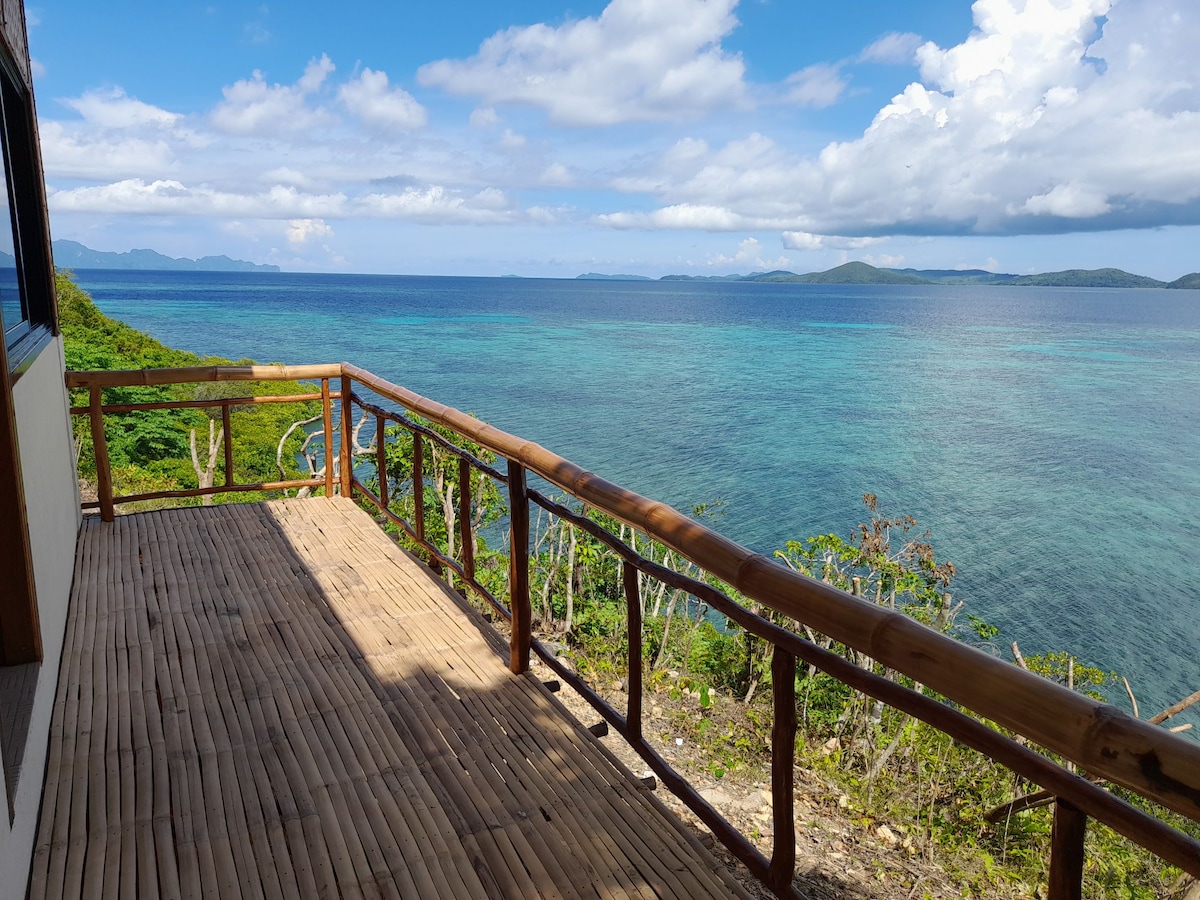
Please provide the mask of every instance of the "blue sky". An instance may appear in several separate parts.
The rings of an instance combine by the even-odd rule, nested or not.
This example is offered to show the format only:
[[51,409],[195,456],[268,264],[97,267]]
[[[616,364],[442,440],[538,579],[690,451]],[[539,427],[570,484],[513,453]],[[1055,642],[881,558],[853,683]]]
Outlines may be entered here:
[[879,265],[1023,272],[1115,266],[1169,280],[1200,269],[1200,82],[1193,55],[1200,44],[1200,5],[1193,0],[977,0],[802,2],[795,0],[619,0],[588,2],[381,2],[228,4],[61,1],[27,7],[53,234],[115,252],[146,246],[177,257],[225,254],[294,270],[571,277],[582,272],[725,274],[779,267],[807,273],[858,258]]

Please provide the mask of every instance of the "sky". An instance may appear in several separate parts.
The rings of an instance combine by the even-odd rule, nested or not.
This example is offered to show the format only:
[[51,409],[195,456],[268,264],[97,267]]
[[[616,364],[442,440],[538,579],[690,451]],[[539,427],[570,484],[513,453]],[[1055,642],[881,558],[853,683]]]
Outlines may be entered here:
[[584,272],[713,275],[768,270],[819,271],[856,259],[880,266],[1030,272],[1113,266],[1170,281],[1200,268],[1200,4],[1194,0],[809,0],[439,0],[276,4],[58,0],[26,7],[53,236],[111,252],[147,247],[174,256],[227,255],[297,271],[571,277]]

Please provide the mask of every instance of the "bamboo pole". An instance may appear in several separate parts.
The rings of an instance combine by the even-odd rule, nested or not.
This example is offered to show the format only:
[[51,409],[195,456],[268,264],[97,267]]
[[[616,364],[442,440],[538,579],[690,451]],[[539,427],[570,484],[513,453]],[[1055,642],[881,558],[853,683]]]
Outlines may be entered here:
[[114,519],[113,486],[102,412],[102,389],[97,383],[90,387],[90,403],[89,408],[90,422],[97,476],[97,490],[102,520],[111,523]]
[[343,367],[335,364],[295,366],[210,366],[133,370],[69,371],[64,374],[68,389],[83,388],[92,386],[109,387],[231,381],[299,381],[337,377],[343,375]]
[[517,462],[510,460],[508,465],[510,520],[510,610],[512,614],[512,625],[510,651],[510,669],[518,675],[528,669],[532,635],[531,608],[529,588],[529,505],[524,468]]
[[460,458],[458,467],[459,489],[459,511],[460,541],[462,553],[462,565],[469,579],[474,580],[475,576],[474,544],[471,517],[470,463],[465,459]]
[[1056,805],[1052,828],[1048,900],[1082,900],[1082,880],[1085,861],[1085,840],[1088,816],[1066,801],[1059,799]]
[[352,497],[352,480],[354,463],[353,450],[353,431],[352,382],[349,376],[343,375],[341,381],[341,448],[339,456],[340,460],[340,494],[345,497]]
[[329,378],[321,378],[321,385],[324,446],[323,444],[325,494],[326,498],[331,498],[333,494],[333,435],[332,416]]
[[379,500],[383,509],[387,509],[389,504],[388,489],[388,476],[386,456],[385,429],[384,417],[376,414],[376,459],[379,487]]
[[795,871],[794,769],[797,722],[795,690],[796,658],[778,645],[772,654],[772,687],[774,720],[772,730],[772,782],[773,850],[770,862],[768,884],[778,895],[790,887]]
[[638,570],[630,562],[624,561],[622,569],[627,609],[627,643],[628,661],[626,726],[629,740],[640,740],[642,736],[643,684],[643,634],[642,609],[638,581]]
[[415,538],[420,543],[426,543],[425,532],[423,444],[420,434],[413,433],[413,440],[412,485],[414,502],[414,520]]
[[[152,410],[210,408],[220,406],[238,406],[287,403],[300,403],[321,400],[323,395],[318,392],[301,394],[239,397],[233,398],[216,398],[208,400],[173,401],[162,401],[147,403],[115,404],[104,404],[101,411],[107,414]],[[85,415],[90,411],[88,406],[70,408],[71,415]],[[331,398],[340,399],[340,392],[331,392]]]
[[[179,499],[226,493],[257,492],[323,486],[325,482],[320,478],[242,484],[222,485],[205,488],[194,488],[114,496],[111,502],[119,504],[165,499]],[[101,504],[97,501],[85,502],[81,503],[81,509],[99,509]]]
[[233,452],[231,426],[231,408],[229,404],[222,404],[223,437],[225,470],[225,487],[232,486],[233,482]]

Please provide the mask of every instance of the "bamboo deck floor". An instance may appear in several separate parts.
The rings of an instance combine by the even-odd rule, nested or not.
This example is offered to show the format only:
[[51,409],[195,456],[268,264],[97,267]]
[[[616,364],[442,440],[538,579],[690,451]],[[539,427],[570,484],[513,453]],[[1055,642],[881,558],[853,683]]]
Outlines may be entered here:
[[530,676],[509,674],[486,625],[447,587],[391,541],[350,501],[317,499],[168,510],[124,516],[109,525],[87,518],[77,550],[75,585],[51,734],[45,791],[30,886],[31,898],[103,898],[511,897],[695,897],[744,895],[711,855]]

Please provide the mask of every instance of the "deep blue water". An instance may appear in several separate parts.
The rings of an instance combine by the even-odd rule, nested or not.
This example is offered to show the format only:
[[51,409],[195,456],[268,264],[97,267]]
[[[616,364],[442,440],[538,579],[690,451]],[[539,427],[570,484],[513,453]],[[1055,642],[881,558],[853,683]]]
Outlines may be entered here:
[[789,540],[831,531],[844,534],[866,517],[860,496],[873,491],[890,513],[909,513],[932,530],[935,549],[959,567],[953,590],[970,612],[1001,627],[997,653],[1016,638],[1026,654],[1063,649],[1129,677],[1146,715],[1200,687],[1196,643],[1200,627],[1200,292],[966,287],[880,287],[328,275],[81,271],[76,276],[104,311],[174,346],[208,354],[297,364],[346,360],[541,444],[614,481],[683,509],[721,497],[728,505],[718,529],[753,549],[769,553]]

